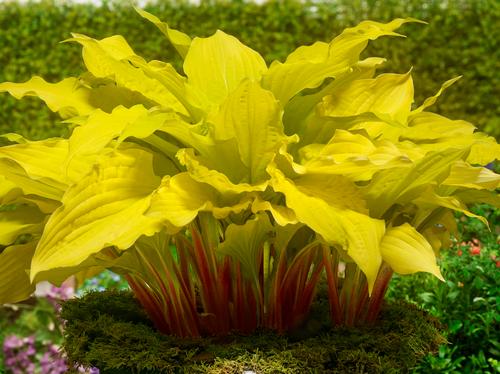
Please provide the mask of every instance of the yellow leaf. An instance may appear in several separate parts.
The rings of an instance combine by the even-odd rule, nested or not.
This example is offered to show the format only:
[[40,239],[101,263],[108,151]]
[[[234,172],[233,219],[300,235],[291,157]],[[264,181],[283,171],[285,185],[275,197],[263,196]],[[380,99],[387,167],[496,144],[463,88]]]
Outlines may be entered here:
[[257,195],[254,200],[251,207],[253,213],[259,213],[265,211],[270,212],[277,224],[281,226],[285,226],[290,224],[294,224],[298,223],[296,216],[293,210],[285,206],[278,205],[262,199]]
[[84,125],[75,128],[69,140],[69,151],[67,157],[66,163],[68,166],[76,155],[99,154],[111,141],[111,140],[118,137],[126,127],[133,123],[138,127],[141,125],[135,123],[140,117],[147,116],[148,111],[141,105],[137,105],[130,108],[126,108],[119,106],[114,109],[112,113],[108,113],[98,110],[91,114]]
[[[307,94],[303,91],[301,95],[296,95],[286,104],[283,119],[286,135],[298,134],[303,144],[309,144],[311,141],[305,139],[315,139],[318,133],[324,131],[323,127],[324,123],[315,109],[318,103],[326,96],[332,93],[341,85],[348,81],[360,79],[372,78],[377,67],[383,63],[386,59],[373,57],[358,62],[347,72],[343,75],[339,76],[317,92]],[[332,137],[330,134],[326,141]],[[334,130],[330,131],[333,135]]]
[[139,15],[151,22],[167,37],[180,55],[185,58],[190,46],[191,42],[191,38],[184,33],[174,29],[170,28],[168,24],[162,21],[157,17],[150,13],[136,7],[133,7]]
[[323,98],[323,102],[320,110],[324,116],[337,117],[341,117],[358,115],[367,112],[372,112],[381,118],[387,117],[391,120],[394,120],[401,125],[405,125],[410,112],[414,94],[413,85],[410,73],[402,75],[398,74],[383,74],[374,79],[360,79],[348,82],[338,88],[330,95]]
[[[80,34],[73,34],[73,37],[67,41],[75,41],[83,46],[83,59],[88,70],[96,77],[113,79],[117,85],[139,93],[156,103],[186,115],[189,113],[184,106],[168,87],[154,77],[150,77],[141,67],[136,67],[128,60],[132,60],[144,66],[145,64],[144,60],[136,55],[122,36],[114,36],[100,40],[96,40]],[[171,77],[175,82],[175,86],[183,86],[183,82],[182,78],[172,70]]]
[[[419,196],[412,201],[419,207],[422,212],[426,210],[425,208],[432,210],[438,207],[443,207],[457,211],[462,213],[470,217],[476,218],[480,220],[487,226],[489,226],[487,219],[483,217],[470,212],[467,208],[457,197],[453,196],[440,196],[431,189],[433,188],[429,188],[426,190],[421,192]],[[417,222],[417,227],[419,227],[420,221],[417,214],[416,220]]]
[[31,199],[43,212],[53,211],[54,201],[50,202],[45,199],[59,201],[68,186],[78,181],[90,171],[96,159],[95,155],[79,157],[75,157],[70,168],[65,167],[69,144],[68,140],[56,138],[38,141],[30,141],[23,143],[0,147],[0,173],[8,182],[13,184],[26,195],[35,195],[28,198],[24,195],[23,199]]
[[14,210],[0,211],[0,245],[8,245],[13,244],[17,237],[22,234],[36,232],[40,232],[42,228],[41,224],[45,216],[40,210],[35,207],[24,205],[16,207]]
[[423,112],[416,114],[413,111],[409,119],[409,126],[401,135],[402,139],[408,139],[418,144],[426,142],[435,143],[437,139],[450,138],[452,139],[472,135],[475,129],[473,125],[465,121],[459,120],[451,120],[435,113]]
[[444,281],[439,268],[436,263],[435,255],[431,246],[423,236],[419,233],[409,224],[404,224],[400,226],[388,229],[381,242],[380,247],[380,251],[384,261],[388,263],[394,271],[400,274],[410,274],[418,272],[427,272],[433,274],[440,280]]
[[445,180],[449,174],[451,166],[454,162],[463,158],[467,154],[468,150],[458,149],[450,149],[440,152],[431,152],[412,166],[407,168],[398,168],[383,170],[376,174],[369,185],[365,189],[365,196],[367,199],[371,215],[375,217],[382,217],[385,212],[393,205],[399,203],[404,204],[410,202],[429,186],[438,184]]
[[370,21],[364,21],[355,27],[346,29],[330,43],[316,43],[311,46],[301,47],[291,54],[285,63],[274,61],[268,71],[263,78],[263,87],[271,91],[284,107],[290,99],[306,88],[316,88],[327,78],[333,77],[337,79],[350,72],[351,66],[358,62],[360,54],[366,46],[369,40],[374,40],[381,36],[388,35],[401,36],[393,31],[406,22],[416,22],[416,20],[408,18],[406,19],[396,19],[386,24]]
[[184,70],[188,78],[188,83],[204,94],[209,101],[216,105],[222,102],[232,91],[236,89],[243,80],[247,79],[258,82],[263,74],[267,69],[264,59],[256,52],[242,44],[238,39],[219,30],[213,35],[207,38],[194,38],[184,61]]
[[328,144],[310,144],[304,147],[299,150],[302,160],[302,164],[308,173],[331,175],[342,175],[354,181],[363,181],[370,180],[374,174],[381,170],[401,167],[406,168],[412,165],[411,161],[408,156],[392,143],[387,141],[379,141],[373,142],[365,136],[358,134],[354,134],[348,131],[342,130],[336,130],[335,134]]
[[449,87],[461,78],[462,78],[462,76],[458,76],[458,77],[453,78],[443,83],[441,87],[437,93],[435,95],[425,99],[424,103],[412,112],[412,114],[416,113],[420,113],[428,107],[434,104],[442,93]]
[[22,301],[28,298],[35,291],[35,285],[31,283],[28,273],[32,256],[35,249],[35,243],[32,242],[27,244],[10,246],[3,250],[0,254],[0,305],[7,303],[14,303]]
[[212,213],[215,218],[220,219],[226,218],[231,213],[238,213],[248,208],[251,204],[251,200],[250,196],[234,196],[233,198],[219,194],[216,189],[207,184],[198,182],[188,173],[184,172],[171,177],[168,176],[163,178],[161,185],[153,195],[151,201],[151,206],[146,215],[162,221],[167,221],[167,226],[173,234],[184,227],[195,219],[200,211],[207,211]]
[[481,167],[474,167],[463,161],[458,161],[452,165],[450,175],[441,183],[444,185],[474,189],[481,189],[494,190],[500,187],[500,175],[499,175],[488,169]]
[[368,210],[361,191],[352,181],[345,177],[340,175],[306,174],[295,179],[294,182],[297,188],[302,192],[310,196],[314,196],[320,198],[332,206],[342,209],[350,209],[361,213],[368,214]]
[[482,133],[475,133],[474,136],[470,153],[468,156],[466,161],[472,164],[486,165],[491,162],[496,160],[500,160],[500,145],[496,142],[495,138]]
[[216,140],[224,140],[235,138],[239,152],[239,156],[248,170],[248,175],[247,179],[249,183],[257,183],[268,178],[265,169],[278,149],[285,140],[281,118],[281,110],[271,92],[262,89],[257,83],[245,80],[231,93],[221,105],[219,109],[210,120],[214,125],[214,136]]
[[67,78],[57,83],[49,83],[40,77],[34,77],[24,83],[14,83],[8,82],[0,83],[0,92],[6,91],[16,98],[19,99],[25,96],[37,96],[44,101],[51,111],[60,113],[61,117],[66,118],[81,115],[85,115],[91,113],[95,108],[90,103],[90,89],[81,85],[77,78]]
[[207,184],[213,187],[222,193],[237,194],[245,192],[260,191],[264,191],[268,185],[267,180],[256,184],[252,184],[240,181],[231,181],[226,174],[214,169],[211,169],[203,164],[199,158],[195,156],[192,149],[182,149],[177,153],[177,157],[182,165],[184,165],[192,178],[198,182]]
[[129,247],[141,234],[150,235],[162,228],[160,222],[144,215],[149,206],[152,192],[158,187],[160,180],[152,171],[152,154],[137,148],[128,148],[111,154],[94,167],[93,171],[66,191],[62,199],[63,205],[50,216],[36,250],[32,264],[31,279],[35,279],[39,273],[58,268],[78,266],[90,256],[111,245],[124,249]]
[[294,211],[298,221],[308,226],[317,233],[330,245],[337,245],[347,251],[348,255],[352,258],[367,277],[370,293],[373,288],[382,260],[379,248],[379,244],[385,229],[384,221],[375,219],[363,214],[347,209],[330,205],[317,194],[302,192],[296,185],[286,178],[277,170],[270,167],[269,171],[272,175],[271,185],[275,191],[283,193],[286,199],[286,206]]
[[192,221],[197,216],[199,211],[207,207],[208,203],[216,200],[216,192],[212,187],[206,184],[196,182],[189,174],[184,172],[171,177],[164,177],[160,186],[153,196],[151,202],[151,208],[147,211],[147,216],[156,217],[166,220],[172,225],[178,228],[182,228]]
[[248,220],[242,225],[230,224],[225,231],[224,240],[217,249],[218,254],[231,256],[241,264],[244,275],[253,280],[255,285],[258,286],[258,279],[260,264],[258,255],[265,241],[270,238],[270,233],[274,230],[266,214],[259,214],[252,219]]

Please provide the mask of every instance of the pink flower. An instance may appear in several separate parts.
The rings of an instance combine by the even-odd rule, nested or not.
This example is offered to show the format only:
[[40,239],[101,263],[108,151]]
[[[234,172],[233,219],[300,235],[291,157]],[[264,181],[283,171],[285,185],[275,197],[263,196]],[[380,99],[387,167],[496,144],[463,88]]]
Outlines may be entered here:
[[460,248],[457,252],[457,256],[462,256],[463,252]]

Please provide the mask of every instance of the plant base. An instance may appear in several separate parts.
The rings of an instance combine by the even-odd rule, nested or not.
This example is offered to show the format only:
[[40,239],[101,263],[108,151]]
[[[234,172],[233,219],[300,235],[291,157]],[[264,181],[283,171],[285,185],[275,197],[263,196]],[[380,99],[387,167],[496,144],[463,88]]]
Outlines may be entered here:
[[102,373],[242,373],[246,370],[262,373],[387,373],[408,372],[425,355],[436,350],[445,340],[440,333],[440,326],[437,321],[412,305],[400,303],[384,306],[377,325],[352,328],[332,328],[329,324],[328,301],[320,299],[315,304],[309,320],[300,328],[284,337],[268,331],[260,331],[250,336],[236,335],[189,340],[158,334],[130,292],[107,291],[90,293],[80,299],[69,300],[63,304],[62,318],[66,320],[64,349],[70,362],[98,367]]

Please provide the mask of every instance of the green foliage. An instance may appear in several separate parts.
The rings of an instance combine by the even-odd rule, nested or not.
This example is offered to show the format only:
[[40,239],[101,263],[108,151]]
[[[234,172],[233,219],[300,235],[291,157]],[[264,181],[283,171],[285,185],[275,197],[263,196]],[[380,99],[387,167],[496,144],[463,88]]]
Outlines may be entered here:
[[[283,58],[295,47],[318,40],[328,41],[346,27],[354,25],[364,19],[387,21],[396,17],[410,16],[428,21],[430,25],[409,25],[404,33],[413,36],[406,40],[378,40],[368,50],[368,54],[388,57],[387,70],[406,73],[413,65],[416,85],[416,104],[436,92],[441,82],[459,75],[465,76],[438,104],[438,111],[452,118],[460,118],[470,121],[493,135],[500,136],[500,96],[494,93],[500,85],[497,64],[500,52],[495,30],[500,13],[500,8],[495,0],[469,1],[462,0],[449,2],[443,7],[441,1],[359,0],[355,1],[337,0],[308,3],[304,6],[294,1],[272,1],[259,5],[238,1],[225,2],[203,1],[200,6],[190,5],[186,2],[160,2],[146,8],[175,28],[189,31],[192,35],[207,36],[219,28],[235,36],[261,53],[267,62]],[[170,60],[175,56],[174,50],[160,36],[151,38],[154,26],[145,24],[126,2],[106,2],[102,8],[86,5],[57,5],[50,0],[25,6],[14,3],[0,4],[0,81],[26,81],[33,75],[39,75],[52,82],[81,73],[80,50],[75,46],[59,46],[59,42],[70,37],[68,29],[99,38],[117,34],[125,35],[136,52],[151,59]],[[37,139],[65,133],[65,128],[57,125],[56,116],[33,98],[16,103],[12,98],[3,95],[0,102],[0,133],[15,132]],[[181,62],[178,58],[174,63],[178,68]]]
[[111,290],[115,289],[118,290],[125,290],[129,288],[128,284],[125,279],[114,273],[108,270],[103,271],[94,277],[86,279],[83,282],[78,288],[77,293],[78,295],[82,295],[88,292],[98,290],[96,291]]
[[471,208],[471,211],[476,214],[486,218],[490,227],[490,229],[482,222],[479,220],[471,218],[461,215],[457,216],[457,227],[460,234],[460,242],[469,242],[476,238],[476,239],[480,239],[481,243],[487,248],[492,249],[498,249],[498,243],[500,239],[500,209],[496,209],[492,206],[487,204],[477,204]]
[[263,373],[312,373],[317,372],[340,373],[390,373],[405,372],[416,364],[426,352],[435,351],[443,339],[439,334],[437,322],[418,309],[407,304],[393,304],[383,310],[380,323],[372,327],[361,327],[352,329],[338,328],[333,330],[322,321],[328,321],[328,302],[321,299],[312,315],[320,325],[321,334],[313,332],[303,335],[282,336],[263,331],[250,336],[231,336],[223,338],[210,338],[194,340],[172,338],[154,331],[146,316],[129,292],[88,293],[84,298],[67,301],[63,306],[62,317],[67,320],[64,347],[71,361],[94,365],[101,369],[101,373],[118,373],[126,370],[143,373],[177,372],[202,373],[240,373],[245,369]]
[[[481,213],[488,218],[492,231],[488,230],[486,226],[477,220],[463,217],[458,220],[461,237],[459,241],[452,249],[444,252],[441,261],[441,267],[446,283],[437,282],[432,278],[423,274],[418,274],[411,277],[394,277],[388,292],[389,299],[402,299],[415,303],[437,317],[440,321],[448,326],[448,339],[453,346],[441,346],[436,357],[427,357],[420,365],[417,372],[424,373],[438,372],[443,373],[479,372],[490,373],[498,372],[498,363],[495,359],[500,356],[500,291],[498,287],[500,283],[500,271],[499,265],[500,246],[498,239],[498,218],[500,210],[484,205],[478,205],[472,210],[476,213]],[[470,242],[478,238],[482,241],[478,244]]]

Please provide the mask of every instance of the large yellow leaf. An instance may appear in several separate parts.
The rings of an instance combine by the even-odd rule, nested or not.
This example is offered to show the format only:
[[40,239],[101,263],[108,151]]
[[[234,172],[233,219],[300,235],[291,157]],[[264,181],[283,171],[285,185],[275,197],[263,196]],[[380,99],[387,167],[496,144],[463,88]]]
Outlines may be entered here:
[[439,152],[448,149],[471,149],[465,161],[471,164],[485,165],[496,159],[500,159],[500,146],[494,138],[483,133],[477,132],[474,133],[475,127],[471,124],[465,121],[457,120],[452,120],[434,113],[422,112],[409,116],[409,127],[399,134],[402,141],[409,140],[417,145],[421,152]]
[[24,96],[37,96],[45,102],[51,111],[58,112],[64,118],[80,115],[85,115],[92,112],[95,108],[90,103],[90,89],[81,85],[77,78],[67,78],[60,82],[56,83],[49,83],[40,77],[34,77],[24,83],[14,83],[8,82],[0,83],[0,92],[6,91],[18,99]]
[[386,117],[402,125],[406,125],[407,118],[410,113],[414,90],[410,73],[402,75],[398,74],[383,74],[374,79],[360,79],[348,82],[338,88],[331,94],[325,97],[322,104],[321,108],[323,116],[336,117],[342,117],[358,115],[367,112],[375,113],[378,117],[382,118]]
[[408,167],[412,165],[410,158],[392,143],[387,141],[379,141],[373,142],[365,136],[358,134],[354,134],[348,131],[342,130],[336,130],[335,134],[328,144],[310,144],[300,149],[301,161],[307,172],[317,174],[338,175],[342,175],[354,181],[363,181],[370,180],[376,172],[386,169],[390,169],[398,167]]
[[146,215],[162,221],[166,221],[166,226],[174,233],[194,220],[200,211],[209,211],[218,219],[226,218],[231,213],[238,213],[248,208],[251,203],[251,196],[234,196],[233,198],[220,195],[217,190],[208,184],[198,182],[188,173],[184,172],[171,177],[167,176],[163,178],[160,188],[154,193],[151,202],[151,206]]
[[342,224],[347,235],[348,241],[347,253],[354,261],[364,273],[367,279],[368,287],[370,294],[372,290],[378,275],[382,257],[379,246],[385,231],[385,222],[351,210],[343,210],[341,213]]
[[167,221],[176,228],[182,228],[193,220],[197,215],[199,211],[207,207],[208,203],[216,200],[216,191],[210,186],[203,183],[199,183],[192,179],[188,173],[181,173],[171,177],[164,177],[160,187],[154,194],[151,201],[151,207],[147,213],[148,216],[157,217]]
[[190,85],[187,84],[187,79],[179,74],[171,64],[156,60],[151,61],[147,63],[137,55],[128,60],[135,66],[141,69],[148,77],[156,80],[162,84],[168,91],[172,93],[175,97],[184,107],[189,113],[193,122],[198,121],[203,117],[204,113],[203,108],[207,107],[207,104],[205,96]]
[[67,190],[62,199],[63,205],[51,215],[36,249],[32,264],[31,279],[35,279],[39,273],[57,268],[77,266],[93,254],[108,246],[115,246],[122,249],[127,248],[141,235],[150,235],[162,228],[160,222],[143,214],[149,207],[152,192],[158,187],[160,180],[153,172],[153,154],[134,147],[114,152],[101,160],[87,176]]
[[65,163],[68,153],[68,140],[58,139],[48,139],[34,142],[29,141],[0,148],[0,175],[3,180],[2,186],[7,189],[2,197],[3,203],[27,203],[37,205],[39,209],[45,213],[53,212],[59,206],[59,202],[68,186],[78,181],[90,171],[95,161],[96,156],[75,157],[70,168],[65,167]]
[[308,47],[300,47],[292,53],[285,63],[273,62],[268,72],[263,78],[263,87],[272,91],[283,106],[293,97],[304,89],[318,87],[326,78],[333,77],[338,78],[343,75],[350,72],[350,67],[358,62],[360,54],[366,46],[369,40],[374,40],[381,36],[388,35],[401,36],[393,31],[406,22],[414,22],[415,20],[409,19],[396,19],[386,24],[370,21],[364,21],[355,27],[346,29],[330,43],[316,43]]
[[411,274],[417,272],[428,272],[434,275],[439,279],[444,281],[438,266],[437,266],[434,252],[431,246],[423,236],[419,233],[409,224],[404,225],[388,229],[381,242],[380,247],[380,251],[385,262],[389,264],[394,271],[400,274]]
[[28,273],[32,256],[35,249],[35,243],[31,243],[11,246],[4,249],[0,254],[0,305],[6,303],[14,303],[22,301],[28,298],[35,291],[35,285],[31,283]]
[[437,139],[448,138],[457,138],[472,135],[475,129],[473,125],[465,121],[459,120],[452,120],[437,114],[428,112],[419,112],[415,115],[413,111],[409,119],[409,126],[401,135],[401,139],[409,139],[418,144],[427,142],[431,143],[435,143]]
[[109,144],[111,140],[118,137],[126,127],[132,124],[140,128],[140,124],[136,123],[138,118],[147,116],[148,111],[141,105],[137,105],[130,108],[119,106],[110,113],[106,113],[100,110],[95,111],[88,118],[85,125],[75,128],[69,140],[69,150],[66,161],[68,165],[76,155],[98,154]]
[[238,39],[219,30],[213,35],[207,38],[194,38],[184,61],[184,70],[188,78],[189,84],[204,94],[211,103],[218,104],[222,102],[228,94],[235,90],[244,79],[248,79],[252,81],[259,81],[263,73],[268,70],[263,58],[258,53],[242,44]]
[[458,161],[452,165],[450,175],[443,181],[443,185],[458,187],[462,187],[474,189],[481,189],[494,190],[500,187],[500,175],[499,175],[488,169],[481,167],[474,167],[463,161]]
[[[120,86],[140,93],[145,97],[156,103],[184,114],[188,114],[185,108],[171,91],[155,78],[150,77],[139,67],[133,66],[129,61],[134,59],[144,64],[144,60],[137,56],[122,36],[114,36],[100,40],[96,40],[80,34],[73,34],[73,38],[69,40],[79,42],[83,47],[83,57],[86,67],[94,76],[102,78],[111,78]],[[182,86],[183,82],[181,77],[173,71],[171,71],[172,77],[176,82],[176,84]]]
[[218,140],[227,140],[234,137],[238,146],[239,156],[248,170],[248,183],[258,183],[267,178],[266,167],[272,159],[276,151],[285,140],[281,118],[281,110],[272,93],[263,89],[255,82],[245,80],[231,93],[221,105],[220,109],[210,120],[214,125],[214,137]]
[[67,169],[65,166],[65,161],[68,155],[69,147],[68,140],[55,138],[40,141],[31,141],[26,143],[7,146],[0,148],[0,159],[8,160],[16,163],[24,170],[27,175],[35,181],[46,181],[51,180],[53,184],[62,190],[68,185],[80,180],[83,176],[89,172],[95,160],[95,157],[76,157],[72,168]]
[[270,166],[268,170],[272,176],[271,185],[276,192],[280,192],[284,194],[286,199],[286,206],[294,211],[298,221],[307,225],[322,236],[325,240],[331,244],[337,244],[343,247],[347,247],[347,239],[339,217],[339,210],[331,206],[320,198],[308,195],[302,192],[288,179],[279,171]]
[[314,196],[322,199],[330,205],[343,209],[350,209],[361,213],[368,214],[366,203],[360,190],[352,181],[345,177],[340,175],[306,174],[295,179],[294,182],[297,188],[302,192],[310,196]]
[[22,195],[35,195],[46,199],[50,199],[54,201],[59,201],[64,193],[66,186],[49,178],[40,178],[36,179],[27,174],[23,168],[13,161],[0,158],[0,173],[8,182],[10,184],[15,186],[6,197],[6,203],[13,202]]
[[[325,120],[319,116],[319,114],[315,109],[317,105],[324,97],[333,93],[340,86],[344,84],[348,81],[352,81],[356,79],[365,79],[372,78],[377,67],[383,63],[385,59],[373,57],[360,61],[353,66],[351,70],[343,75],[339,76],[320,90],[320,91],[309,94],[304,93],[295,96],[286,104],[283,119],[286,134],[290,135],[295,134],[299,135],[303,144],[309,144],[311,141],[305,139],[315,138],[319,132],[325,131],[323,128]],[[333,136],[329,135],[326,142]],[[332,135],[335,130],[330,131]]]
[[34,179],[48,178],[61,183],[61,188],[65,185],[66,179],[62,174],[62,167],[61,163],[67,155],[68,149],[68,144],[67,140],[59,139],[51,139],[38,141],[20,144],[16,144],[0,148],[0,159],[4,159],[13,161],[23,168],[30,177]]
[[473,164],[485,165],[496,160],[500,160],[500,144],[497,143],[495,138],[487,135],[483,133],[474,133],[473,136],[473,142],[470,153],[466,160],[468,163]]
[[68,152],[68,141],[60,139],[49,139],[35,142],[29,141],[0,148],[0,175],[9,183],[26,195],[30,193],[32,199],[36,200],[36,204],[44,211],[50,210],[47,204],[53,205],[44,199],[59,200],[67,186],[79,179],[91,169],[93,159],[75,158],[74,168],[65,170],[64,161]]

